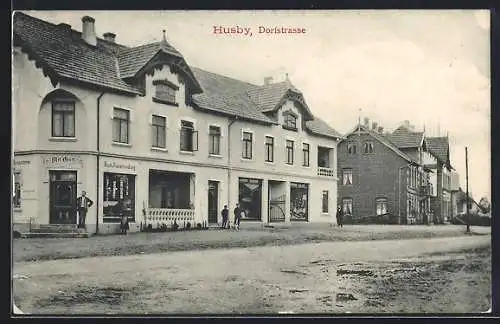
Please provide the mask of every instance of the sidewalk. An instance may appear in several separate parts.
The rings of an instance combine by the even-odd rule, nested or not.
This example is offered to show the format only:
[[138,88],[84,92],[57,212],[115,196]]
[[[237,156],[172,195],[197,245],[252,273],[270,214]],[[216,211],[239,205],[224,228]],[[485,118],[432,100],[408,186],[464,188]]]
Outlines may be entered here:
[[[94,256],[102,256],[144,254],[175,251],[182,251],[259,246],[278,245],[292,245],[296,244],[341,241],[368,241],[375,240],[425,238],[464,236],[465,230],[464,226],[450,225],[432,226],[366,225],[347,225],[340,229],[329,224],[282,224],[273,228],[267,228],[260,224],[248,224],[242,224],[241,231],[215,229],[157,233],[136,233],[127,235],[95,236],[84,239],[75,239],[67,238],[51,239],[47,238],[15,239],[13,245],[13,262],[42,260],[82,258]],[[476,234],[486,234],[490,233],[490,228],[471,227],[472,232]]]

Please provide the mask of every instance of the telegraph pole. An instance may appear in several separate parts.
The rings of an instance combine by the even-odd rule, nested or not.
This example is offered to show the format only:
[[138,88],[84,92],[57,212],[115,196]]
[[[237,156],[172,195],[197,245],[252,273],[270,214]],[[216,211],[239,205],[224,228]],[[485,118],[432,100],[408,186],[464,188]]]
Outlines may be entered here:
[[466,231],[468,234],[470,231],[470,223],[469,204],[469,199],[468,180],[468,149],[469,148],[465,147],[465,157],[466,177],[466,220],[467,224]]

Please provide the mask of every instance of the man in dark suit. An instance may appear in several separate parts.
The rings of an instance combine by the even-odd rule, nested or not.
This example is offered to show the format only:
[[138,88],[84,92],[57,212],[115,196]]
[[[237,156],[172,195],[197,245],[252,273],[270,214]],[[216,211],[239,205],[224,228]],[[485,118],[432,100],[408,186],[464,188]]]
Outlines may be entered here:
[[78,227],[80,228],[84,228],[85,226],[85,221],[87,212],[89,207],[93,206],[93,202],[90,198],[86,197],[86,191],[82,191],[82,195],[81,196],[77,198],[77,207],[79,218],[79,222]]

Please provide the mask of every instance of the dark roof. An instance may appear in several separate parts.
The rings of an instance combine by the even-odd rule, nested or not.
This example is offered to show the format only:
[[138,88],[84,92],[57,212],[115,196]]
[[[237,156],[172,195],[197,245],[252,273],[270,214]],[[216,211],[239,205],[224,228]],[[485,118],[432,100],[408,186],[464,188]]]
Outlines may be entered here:
[[428,137],[425,139],[428,151],[434,156],[435,156],[437,160],[446,165],[447,167],[452,168],[449,158],[449,142],[448,137]]
[[410,156],[402,151],[395,145],[391,141],[387,139],[386,134],[381,134],[375,131],[371,130],[369,126],[361,125],[363,124],[358,124],[354,129],[345,135],[344,136],[344,141],[349,136],[355,134],[358,130],[359,129],[362,131],[366,132],[381,143],[393,151],[398,155],[409,162],[413,163],[417,163],[417,162],[413,160]]
[[423,141],[424,136],[424,132],[416,132],[409,130],[403,126],[399,126],[393,133],[385,135],[391,142],[399,148],[416,148],[421,146]]
[[20,12],[16,12],[13,21],[14,43],[17,43],[45,68],[50,76],[79,81],[136,94],[140,93],[137,89],[128,84],[119,77],[117,60],[111,49],[119,50],[121,47],[98,38],[96,47],[92,47],[86,44],[81,37],[81,33],[68,28],[56,25],[30,16]]
[[120,72],[120,76],[123,78],[132,77],[148,62],[160,51],[182,58],[182,55],[178,51],[165,41],[148,44],[139,46],[131,48],[121,49],[117,56],[119,64]]
[[202,93],[193,94],[193,102],[198,109],[265,123],[276,123],[268,113],[276,109],[285,97],[292,92],[303,105],[309,120],[306,123],[306,128],[314,134],[337,138],[342,136],[319,118],[313,116],[306,104],[301,92],[288,80],[264,86],[256,85],[192,67],[187,66],[181,54],[165,40],[132,48],[97,38],[97,46],[89,46],[81,37],[81,33],[73,30],[67,26],[57,25],[41,20],[17,11],[14,16],[13,30],[15,43],[40,65],[44,68],[44,72],[56,81],[60,79],[75,80],[133,94],[141,94],[141,90],[123,80],[133,77],[159,54],[163,53],[183,61],[183,70],[193,81],[195,88],[201,88]]

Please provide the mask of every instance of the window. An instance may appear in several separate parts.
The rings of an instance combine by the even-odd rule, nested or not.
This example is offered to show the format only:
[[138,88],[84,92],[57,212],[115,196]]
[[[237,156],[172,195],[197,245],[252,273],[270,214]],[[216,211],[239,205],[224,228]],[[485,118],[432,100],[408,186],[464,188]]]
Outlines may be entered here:
[[14,171],[13,178],[13,207],[16,208],[21,208],[21,185],[22,187],[21,178],[21,171]]
[[265,161],[268,162],[273,162],[274,158],[274,138],[269,136],[266,136],[265,147]]
[[104,173],[103,178],[104,178],[103,203],[103,222],[119,222],[122,215],[126,215],[131,222],[135,222],[135,175],[111,173]]
[[368,142],[364,143],[363,148],[365,154],[373,153],[373,142],[369,141],[371,142]]
[[113,130],[113,141],[120,143],[129,143],[129,129],[130,115],[129,111],[124,109],[114,108],[113,127],[112,132]]
[[216,126],[210,126],[209,129],[209,154],[216,155],[220,155],[220,144],[221,132],[220,127]]
[[346,215],[350,215],[352,214],[353,204],[353,200],[350,198],[343,198],[342,201],[342,206],[343,214]]
[[306,143],[303,143],[303,166],[309,166],[310,162],[310,145]]
[[352,169],[343,169],[342,172],[342,184],[345,185],[351,185],[353,184],[352,177],[353,174]]
[[165,148],[166,146],[166,119],[165,117],[153,115],[152,118],[152,146],[154,147],[161,148]]
[[243,132],[243,135],[242,142],[243,140],[242,157],[245,159],[252,159],[252,150],[253,138],[253,134],[249,132]]
[[379,198],[377,199],[376,200],[376,216],[388,214],[387,213],[387,199],[385,198]]
[[194,130],[194,126],[193,122],[186,121],[182,120],[181,122],[180,141],[180,151],[192,152],[198,150],[198,133]]
[[291,165],[292,164],[294,163],[294,141],[290,140],[286,140],[286,147],[287,161],[286,163]]
[[52,104],[52,137],[75,137],[75,103],[72,101],[54,101]]
[[297,130],[297,117],[290,113],[286,113],[285,115],[284,113],[284,128],[291,130]]
[[179,88],[178,86],[174,84],[167,80],[153,80],[153,84],[155,87],[155,93],[153,99],[153,101],[166,104],[177,105],[176,100],[176,93]]
[[348,143],[347,146],[347,152],[349,155],[353,155],[356,154],[356,144],[352,143]]
[[327,191],[323,191],[322,194],[322,213],[328,213],[329,211],[329,192]]

